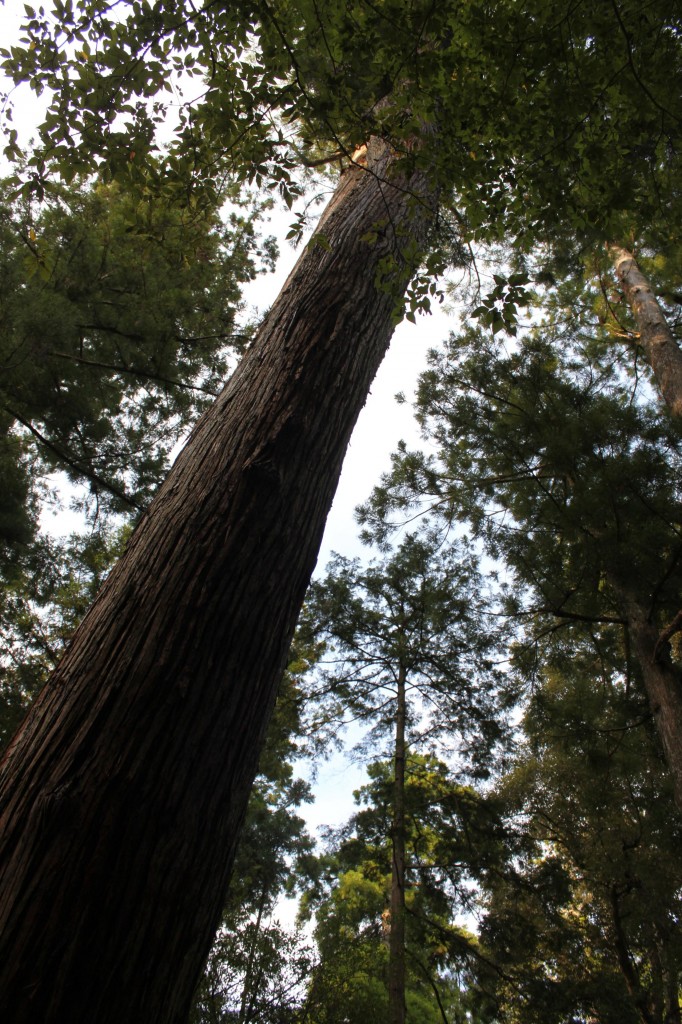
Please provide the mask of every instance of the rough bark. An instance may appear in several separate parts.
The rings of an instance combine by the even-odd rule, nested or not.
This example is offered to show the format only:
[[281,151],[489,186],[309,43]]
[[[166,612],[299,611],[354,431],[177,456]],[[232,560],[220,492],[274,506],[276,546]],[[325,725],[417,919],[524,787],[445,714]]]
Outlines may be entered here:
[[[414,269],[401,258],[403,242],[424,244],[433,209],[421,174],[397,177],[392,154],[380,140],[371,140],[367,167],[346,170],[320,226],[327,242],[304,251],[250,349],[211,411],[202,419],[0,766],[0,1019],[17,1024],[119,1024],[123,1021],[168,1024],[185,1020],[197,978],[219,918],[238,833],[296,617],[314,564],[350,435],[393,331],[395,303]],[[388,258],[395,260],[393,293],[375,288],[376,270]],[[361,238],[378,224],[378,241],[371,246]]]
[[639,333],[639,340],[652,371],[662,397],[673,414],[682,417],[682,353],[668,325],[666,318],[646,277],[641,271],[632,254],[621,247],[612,244],[608,246],[616,274],[623,288],[626,299],[632,311]]
[[406,673],[402,663],[399,667],[397,685],[394,749],[394,781],[392,835],[392,868],[388,978],[389,1016],[391,1024],[404,1024],[405,1020],[405,826],[406,692]]

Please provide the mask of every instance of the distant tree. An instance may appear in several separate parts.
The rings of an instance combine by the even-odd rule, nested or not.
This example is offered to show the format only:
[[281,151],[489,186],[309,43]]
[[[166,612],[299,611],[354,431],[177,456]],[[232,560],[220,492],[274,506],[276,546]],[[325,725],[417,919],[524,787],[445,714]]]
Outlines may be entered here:
[[[27,39],[4,53],[4,69],[16,80],[55,90],[24,187],[39,196],[48,186],[47,159],[73,175],[100,166],[107,174],[173,195],[195,194],[211,208],[225,173],[271,186],[292,202],[292,166],[309,141],[350,161],[313,241],[216,405],[194,433],[3,763],[2,933],[0,1006],[20,1021],[99,1018],[101,1024],[136,1014],[149,1020],[182,1018],[213,928],[277,685],[353,426],[408,294],[409,315],[427,306],[447,256],[439,237],[441,209],[473,236],[492,222],[517,233],[569,220],[592,240],[613,225],[612,211],[622,200],[646,217],[653,190],[641,186],[669,143],[672,193],[678,180],[677,113],[662,96],[680,96],[679,8],[670,0],[655,0],[642,16],[640,3],[559,5],[540,2],[473,3],[230,4],[134,3],[124,10],[99,0],[78,7],[56,0],[54,14],[28,7]],[[155,159],[156,129],[170,111],[157,92],[172,88],[170,72],[182,68],[202,74],[200,93],[181,107],[179,130],[161,166]],[[10,127],[7,151],[17,153],[17,138]],[[93,971],[94,949],[107,974]],[[150,975],[149,947],[160,952]]]
[[421,379],[417,411],[423,426],[436,443],[437,454],[398,452],[391,472],[362,513],[376,531],[397,509],[431,508],[434,518],[449,528],[455,520],[468,521],[489,552],[508,566],[507,610],[527,623],[528,639],[576,622],[587,632],[596,625],[610,625],[620,638],[621,671],[637,680],[647,694],[674,782],[678,806],[682,806],[682,769],[680,664],[672,644],[679,620],[680,547],[679,524],[680,435],[676,425],[600,343],[571,324],[566,331],[560,307],[555,318],[524,334],[509,352],[500,332],[493,337],[471,329],[451,338]]
[[190,1024],[294,1024],[300,1019],[300,1006],[305,985],[313,969],[314,952],[305,935],[281,924],[276,918],[265,922],[257,918],[236,927],[234,920],[228,917],[218,931],[189,1018]]
[[[437,1024],[462,1019],[468,1004],[466,990],[473,977],[471,969],[477,955],[477,939],[454,919],[470,906],[472,867],[485,862],[497,845],[495,812],[471,787],[458,784],[443,762],[408,751],[405,780],[405,996],[406,1020]],[[319,963],[313,971],[302,1015],[305,1024],[360,1024],[369,1016],[384,1020],[392,1019],[387,979],[390,975],[391,942],[394,776],[392,762],[374,762],[368,768],[369,780],[355,795],[360,810],[330,839],[328,852],[321,857],[321,872],[317,887],[304,897],[304,914],[315,912],[315,937],[319,951]]]
[[[484,956],[477,961],[480,988],[487,1002],[494,991],[496,1021],[555,1024],[594,1019],[606,1024],[671,1024],[680,1020],[680,973],[682,950],[679,934],[682,820],[674,807],[670,783],[644,700],[620,673],[614,659],[617,649],[607,631],[595,629],[592,641],[572,628],[545,638],[543,660],[522,725],[524,735],[515,763],[497,789],[513,841],[494,871],[480,874],[481,899],[486,909],[479,935]],[[528,672],[528,653],[521,652],[517,671]]]
[[435,538],[425,533],[407,537],[393,553],[365,567],[337,556],[323,578],[312,583],[306,604],[305,621],[316,637],[327,641],[318,688],[326,697],[326,714],[342,722],[346,717],[369,724],[371,746],[386,734],[390,737],[388,751],[393,765],[390,828],[392,875],[390,906],[385,920],[389,949],[387,971],[389,1018],[395,1024],[405,1021],[406,844],[407,840],[406,774],[410,748],[417,754],[442,742],[456,745],[461,771],[485,775],[503,733],[499,715],[503,701],[501,679],[494,667],[495,638],[476,561],[463,540],[443,549]]

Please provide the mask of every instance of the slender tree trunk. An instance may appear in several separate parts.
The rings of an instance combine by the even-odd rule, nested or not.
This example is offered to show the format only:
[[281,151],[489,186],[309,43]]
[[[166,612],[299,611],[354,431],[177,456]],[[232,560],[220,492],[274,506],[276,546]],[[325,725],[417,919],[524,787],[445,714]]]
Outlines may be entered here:
[[254,966],[267,895],[267,889],[263,888],[259,902],[256,920],[248,957],[242,989],[238,1019],[236,1024],[244,1024],[249,1019],[253,993],[257,978],[261,972],[254,972]]
[[638,328],[640,342],[650,365],[660,392],[671,412],[682,417],[682,353],[669,327],[665,316],[647,279],[640,269],[631,253],[616,245],[610,244],[608,248],[612,258],[616,274],[623,288],[627,301],[630,306]]
[[676,805],[682,812],[682,674],[672,661],[667,643],[661,643],[661,634],[654,624],[650,622],[646,609],[632,591],[611,576],[611,581],[622,602],[627,620],[631,648],[640,667],[644,685],[672,778]]
[[[629,624],[631,644],[640,666],[644,683],[668,764],[672,772],[675,801],[682,812],[682,674],[671,662],[666,636],[661,635],[633,593],[620,585],[616,579],[614,583],[624,603]],[[608,244],[617,277],[621,283],[639,330],[641,343],[663,400],[674,415],[682,416],[682,354],[648,281],[630,252],[614,244]]]
[[[242,362],[210,412],[203,417],[0,766],[0,1019],[15,1024],[178,1024],[186,1019],[193,991],[219,919],[233,855],[259,753],[298,612],[314,564],[350,435],[393,332],[396,303],[415,267],[402,254],[423,248],[434,210],[422,173],[397,178],[394,159],[383,141],[370,140],[367,168],[347,169],[319,227],[325,240],[304,252]],[[392,260],[392,290],[376,289],[376,274]],[[372,228],[379,233],[375,245],[362,240]]]
[[682,1013],[680,1005],[680,970],[675,948],[676,943],[666,935],[662,940],[663,952],[665,967],[666,1009],[664,1024],[682,1024]]
[[390,1024],[404,1024],[405,1020],[405,823],[406,697],[406,674],[404,666],[400,663],[397,685],[394,752],[394,780],[392,838],[392,868],[388,979],[389,1011]]
[[641,985],[638,973],[633,963],[623,925],[621,917],[619,899],[615,886],[610,891],[610,898],[615,945],[620,969],[622,973],[635,1010],[640,1018],[641,1024],[660,1024],[652,1014],[646,992]]

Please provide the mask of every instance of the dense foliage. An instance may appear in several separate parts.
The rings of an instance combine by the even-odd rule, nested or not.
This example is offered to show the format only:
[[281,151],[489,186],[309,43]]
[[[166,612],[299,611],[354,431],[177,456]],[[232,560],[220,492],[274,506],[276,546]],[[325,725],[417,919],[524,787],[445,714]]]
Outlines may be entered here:
[[[254,209],[235,207],[222,218],[189,205],[171,207],[160,200],[113,184],[54,186],[45,203],[20,198],[9,182],[3,183],[0,204],[0,358],[3,368],[0,390],[0,627],[5,655],[0,671],[12,731],[27,699],[45,679],[121,547],[117,538],[124,522],[136,519],[165,475],[175,450],[197,417],[215,395],[248,339],[248,326],[239,323],[240,287],[274,257],[273,241],[260,242],[256,235]],[[78,510],[83,536],[58,541],[43,532],[52,507],[61,507],[54,483],[58,480]]]
[[[175,444],[220,385],[245,342],[236,320],[240,283],[253,277],[259,254],[251,213],[221,219],[218,210],[246,184],[268,188],[291,208],[303,194],[301,168],[334,160],[346,165],[371,134],[387,141],[404,165],[421,168],[440,198],[437,222],[409,298],[409,315],[427,307],[448,264],[494,264],[493,287],[478,280],[468,322],[433,353],[415,402],[426,446],[397,451],[390,471],[360,512],[367,538],[384,546],[383,560],[365,566],[339,557],[310,592],[301,632],[308,647],[324,638],[326,654],[287,706],[298,710],[273,743],[251,802],[233,888],[194,1010],[196,1021],[322,1024],[387,1019],[393,967],[397,849],[404,860],[402,957],[407,1021],[518,1024],[680,1024],[680,822],[670,777],[671,751],[653,689],[661,672],[677,693],[681,684],[680,422],[663,407],[641,325],[610,264],[610,244],[632,249],[647,274],[675,343],[681,332],[682,16],[675,0],[597,2],[361,0],[321,5],[305,0],[203,4],[55,0],[52,10],[26,8],[25,39],[3,53],[5,73],[49,98],[36,150],[24,154],[6,103],[7,156],[19,162],[0,199],[0,359],[0,515],[3,741],[54,661],[126,538],[115,515],[137,516],[162,478]],[[288,765],[290,732],[318,728],[327,736],[348,719],[368,722],[369,781],[357,794],[361,807],[316,861],[295,809],[308,795]],[[81,502],[95,527],[85,540],[51,541],[37,533],[42,502],[55,469],[88,489]],[[300,886],[316,949],[272,919],[278,898]],[[426,514],[430,528],[389,550],[395,527]],[[496,587],[484,600],[480,560]],[[369,247],[388,226],[382,221],[363,238]],[[306,217],[300,210],[290,230],[298,237]]]

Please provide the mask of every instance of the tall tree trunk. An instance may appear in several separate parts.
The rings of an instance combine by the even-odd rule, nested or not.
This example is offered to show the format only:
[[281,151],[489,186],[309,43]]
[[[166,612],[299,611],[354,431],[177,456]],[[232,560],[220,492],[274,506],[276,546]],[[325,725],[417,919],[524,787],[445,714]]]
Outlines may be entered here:
[[682,1009],[680,1005],[680,975],[679,962],[675,947],[675,940],[671,941],[667,932],[662,939],[662,944],[665,967],[666,1002],[666,1012],[663,1024],[682,1024]]
[[256,958],[257,948],[261,933],[261,929],[267,896],[268,896],[267,887],[264,886],[260,897],[254,929],[247,959],[247,963],[244,978],[240,1003],[240,1008],[236,1024],[243,1024],[250,1019],[250,1014],[254,990],[257,983],[257,979],[262,973],[261,969],[254,972],[254,965]]
[[620,911],[620,904],[617,889],[613,886],[610,892],[611,916],[613,927],[613,935],[619,966],[635,1010],[642,1024],[661,1024],[652,1012],[646,990],[642,987],[637,969],[633,963]]
[[406,828],[405,821],[406,699],[406,674],[404,666],[400,664],[398,673],[394,747],[394,782],[392,828],[392,867],[388,978],[389,1012],[390,1024],[404,1024],[405,1020],[405,835]]
[[[320,224],[324,243],[305,250],[239,367],[210,412],[203,417],[0,766],[0,1019],[17,1024],[119,1024],[123,1021],[168,1024],[185,1020],[201,967],[218,922],[235,847],[259,753],[298,612],[314,564],[350,435],[393,332],[396,303],[415,267],[403,255],[423,248],[434,209],[422,172],[396,177],[395,160],[383,141],[370,140],[367,168],[348,168]],[[392,290],[376,288],[376,274],[392,260]],[[379,235],[373,246],[362,239],[373,228]]]
[[682,416],[682,353],[670,329],[665,316],[647,279],[641,271],[632,254],[620,246],[610,244],[608,248],[612,258],[616,274],[623,288],[627,301],[630,306],[639,331],[639,338],[663,399],[675,415]]
[[[668,764],[672,773],[676,806],[682,811],[682,673],[672,664],[667,643],[668,636],[659,632],[634,594],[615,579],[614,583],[623,601],[628,619],[632,648],[640,665],[644,683]],[[663,400],[674,415],[682,416],[682,353],[670,329],[665,316],[648,281],[629,251],[610,243],[608,247],[618,279],[621,283],[639,330],[639,338]]]
[[621,600],[627,620],[631,647],[642,673],[642,678],[666,759],[672,775],[675,801],[678,808],[682,812],[682,672],[672,663],[668,644],[661,641],[662,634],[650,620],[648,613],[636,595],[613,575],[609,578]]

